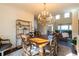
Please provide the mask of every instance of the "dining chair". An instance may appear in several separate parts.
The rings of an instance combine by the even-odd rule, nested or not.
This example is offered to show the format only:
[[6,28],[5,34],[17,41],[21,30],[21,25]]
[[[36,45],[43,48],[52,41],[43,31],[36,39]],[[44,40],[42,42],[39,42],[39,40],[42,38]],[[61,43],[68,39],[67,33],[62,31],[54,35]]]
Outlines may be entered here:
[[29,36],[30,35],[21,35],[22,41],[23,53],[24,57],[25,55],[28,56],[34,56],[39,54],[39,52],[37,51],[39,51],[36,45],[28,40],[30,39]]
[[30,57],[31,53],[31,45],[29,41],[28,40],[29,35],[21,35],[22,43],[23,55],[29,55]]
[[57,54],[57,50],[56,52],[57,48],[56,49],[57,45],[56,47],[57,43],[55,38],[54,37],[51,42],[50,40],[49,43],[45,48],[45,55],[50,56],[56,56]]

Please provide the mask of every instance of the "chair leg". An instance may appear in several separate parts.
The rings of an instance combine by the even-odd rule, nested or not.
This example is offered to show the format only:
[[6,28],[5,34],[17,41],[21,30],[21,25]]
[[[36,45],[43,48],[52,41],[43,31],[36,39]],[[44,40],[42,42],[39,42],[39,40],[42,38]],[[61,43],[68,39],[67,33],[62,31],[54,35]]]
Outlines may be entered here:
[[2,51],[1,54],[1,56],[4,56],[4,51]]
[[31,49],[32,49],[32,45],[30,48],[30,56],[32,56]]

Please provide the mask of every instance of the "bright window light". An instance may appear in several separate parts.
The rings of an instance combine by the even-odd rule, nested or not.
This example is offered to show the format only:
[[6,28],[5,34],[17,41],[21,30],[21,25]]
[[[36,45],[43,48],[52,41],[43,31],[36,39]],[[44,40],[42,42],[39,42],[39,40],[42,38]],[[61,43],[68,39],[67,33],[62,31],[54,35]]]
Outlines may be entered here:
[[60,19],[60,15],[56,15],[55,17],[56,19]]
[[61,30],[61,26],[59,24],[58,29],[59,30]]
[[48,29],[49,31],[53,31],[53,25],[48,25]]
[[61,28],[61,30],[68,30],[68,25],[62,25]]
[[72,30],[72,26],[70,24],[69,26],[69,30]]
[[52,32],[53,30],[53,25],[52,27]]
[[64,18],[69,18],[70,17],[70,13],[65,13],[64,16]]
[[57,29],[58,27],[58,30],[72,30],[72,25],[58,25]]

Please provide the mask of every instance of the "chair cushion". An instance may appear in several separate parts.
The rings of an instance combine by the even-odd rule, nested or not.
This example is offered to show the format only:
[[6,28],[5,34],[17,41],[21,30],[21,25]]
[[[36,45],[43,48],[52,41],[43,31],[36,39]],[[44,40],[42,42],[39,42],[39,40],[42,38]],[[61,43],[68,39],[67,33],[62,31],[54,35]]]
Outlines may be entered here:
[[2,51],[12,46],[12,44],[10,43],[6,43],[8,44],[2,44],[0,48],[0,51]]

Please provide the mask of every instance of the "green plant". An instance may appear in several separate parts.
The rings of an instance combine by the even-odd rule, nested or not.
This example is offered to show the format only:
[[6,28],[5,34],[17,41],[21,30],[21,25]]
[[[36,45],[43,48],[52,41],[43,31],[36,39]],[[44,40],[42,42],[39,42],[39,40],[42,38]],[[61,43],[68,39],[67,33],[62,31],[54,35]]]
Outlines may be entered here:
[[74,37],[72,41],[73,44],[76,45],[77,45],[77,37]]

